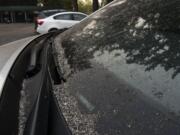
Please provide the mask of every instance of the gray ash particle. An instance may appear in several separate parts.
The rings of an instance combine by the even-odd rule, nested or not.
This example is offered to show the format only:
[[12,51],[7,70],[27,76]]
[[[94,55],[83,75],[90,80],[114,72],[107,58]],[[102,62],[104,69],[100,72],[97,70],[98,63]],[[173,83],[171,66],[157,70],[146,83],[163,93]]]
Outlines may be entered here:
[[54,86],[54,93],[58,100],[60,107],[65,118],[73,135],[99,135],[95,130],[95,126],[97,118],[97,115],[93,114],[82,114],[78,106],[78,102],[75,97],[74,97],[67,91],[65,87],[66,87],[64,83],[63,87],[58,86]]

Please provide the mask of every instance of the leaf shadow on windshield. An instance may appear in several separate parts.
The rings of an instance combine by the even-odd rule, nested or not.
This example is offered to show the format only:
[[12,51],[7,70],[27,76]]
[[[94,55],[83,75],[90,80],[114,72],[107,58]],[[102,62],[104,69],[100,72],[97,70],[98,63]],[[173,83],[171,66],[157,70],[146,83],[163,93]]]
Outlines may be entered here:
[[[94,57],[94,52],[101,51],[101,56],[106,50],[110,53],[116,50],[123,50],[126,55],[126,62],[130,64],[136,64],[145,66],[145,70],[148,71],[154,70],[155,68],[159,66],[163,67],[165,71],[173,70],[172,78],[175,78],[180,71],[180,39],[179,32],[180,16],[179,18],[180,11],[177,6],[180,2],[176,1],[165,2],[165,0],[160,0],[154,1],[144,0],[143,2],[139,0],[129,0],[114,8],[108,8],[100,14],[93,16],[85,21],[78,27],[71,30],[70,32],[76,31],[71,36],[71,37],[64,41],[66,53],[69,59],[71,64],[74,68],[79,70],[89,68],[91,67],[89,60]],[[120,55],[122,54],[116,54],[115,57]]]

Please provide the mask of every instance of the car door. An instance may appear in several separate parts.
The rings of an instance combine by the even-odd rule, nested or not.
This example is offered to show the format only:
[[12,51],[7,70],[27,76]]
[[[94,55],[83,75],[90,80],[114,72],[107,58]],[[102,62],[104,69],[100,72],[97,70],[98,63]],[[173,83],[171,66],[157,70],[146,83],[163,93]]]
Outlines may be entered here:
[[73,18],[72,14],[59,14],[61,15],[57,15],[53,17],[54,21],[56,25],[59,29],[68,28],[74,25],[75,24]]

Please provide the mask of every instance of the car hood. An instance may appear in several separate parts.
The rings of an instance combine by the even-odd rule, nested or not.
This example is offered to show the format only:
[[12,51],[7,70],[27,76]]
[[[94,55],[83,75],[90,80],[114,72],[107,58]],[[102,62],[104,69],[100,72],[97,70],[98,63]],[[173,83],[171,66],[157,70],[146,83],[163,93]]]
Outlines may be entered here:
[[10,72],[11,69],[13,65],[16,60],[16,59],[24,48],[34,39],[38,36],[33,36],[31,37],[30,37],[23,39],[13,42],[0,46],[0,96],[1,96],[3,88],[4,85],[9,72]]

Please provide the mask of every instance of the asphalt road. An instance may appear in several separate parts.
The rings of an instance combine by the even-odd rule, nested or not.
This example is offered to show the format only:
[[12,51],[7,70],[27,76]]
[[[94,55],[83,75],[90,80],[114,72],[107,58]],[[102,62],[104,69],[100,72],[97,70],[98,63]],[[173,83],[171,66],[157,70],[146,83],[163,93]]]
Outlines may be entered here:
[[16,24],[0,24],[0,45],[1,45],[11,42],[24,38],[34,35],[35,35],[34,30],[34,24],[29,23],[27,24],[20,23]]

